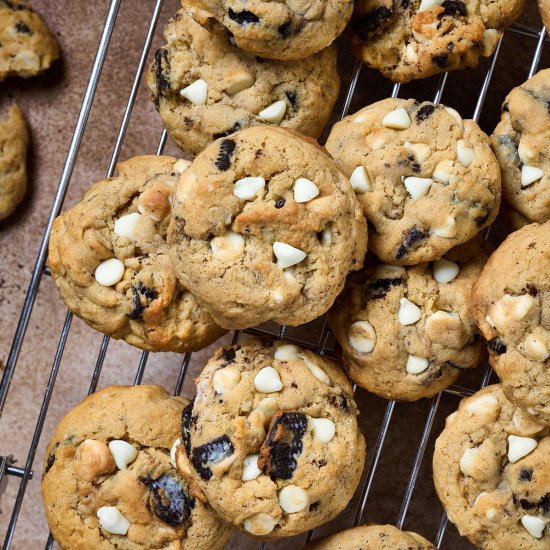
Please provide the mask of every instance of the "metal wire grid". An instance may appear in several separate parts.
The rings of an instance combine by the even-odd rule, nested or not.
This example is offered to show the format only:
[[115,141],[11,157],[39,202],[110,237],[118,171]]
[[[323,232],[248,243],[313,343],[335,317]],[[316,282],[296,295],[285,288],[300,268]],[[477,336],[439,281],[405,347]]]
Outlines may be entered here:
[[[111,0],[103,29],[57,189],[42,239],[0,387],[0,418],[5,405],[19,355],[21,351],[42,276],[51,274],[46,264],[49,234],[54,220],[61,210],[90,114],[122,0]],[[28,482],[33,476],[32,467],[71,326],[73,315],[68,310],[61,332],[24,468],[14,467],[8,458],[0,456],[0,484],[5,474],[20,478],[20,483],[2,550],[8,550],[11,545]],[[155,0],[146,37],[106,174],[112,176],[123,144],[164,0]],[[399,529],[403,527],[443,392],[460,398],[471,395],[475,390],[454,385],[432,398],[396,524]],[[395,401],[389,401],[382,420],[371,460],[366,472],[352,526],[359,525],[364,514],[395,407]],[[286,335],[286,326],[281,326],[275,330],[255,328],[234,332],[232,343],[237,343],[242,333],[283,338],[324,355],[332,356],[334,351],[329,345],[330,330],[325,318],[319,338],[316,342]],[[547,36],[544,27],[540,30],[515,23],[508,31],[537,40],[528,76],[530,77],[536,72]],[[479,120],[503,39],[501,38],[488,66],[472,117],[475,122]],[[110,340],[108,336],[104,336],[97,357],[88,392],[93,393],[97,387]],[[345,117],[348,113],[363,65],[356,61],[339,118]],[[192,353],[185,353],[182,360],[173,395],[179,395],[185,379]],[[133,382],[140,385],[147,364],[149,352],[142,352]],[[441,548],[447,525],[447,516],[443,512],[435,541],[436,547]],[[434,99],[435,104],[441,101],[447,79],[447,72],[440,76]],[[156,150],[156,154],[162,154],[168,134],[163,130]],[[491,369],[486,365],[480,387],[486,386],[490,381]],[[396,84],[392,87],[391,97],[398,97],[400,85]],[[54,540],[50,534],[44,548],[51,549]],[[311,540],[314,534],[311,530],[306,537],[306,543]],[[260,550],[265,550],[266,542],[260,544]]]

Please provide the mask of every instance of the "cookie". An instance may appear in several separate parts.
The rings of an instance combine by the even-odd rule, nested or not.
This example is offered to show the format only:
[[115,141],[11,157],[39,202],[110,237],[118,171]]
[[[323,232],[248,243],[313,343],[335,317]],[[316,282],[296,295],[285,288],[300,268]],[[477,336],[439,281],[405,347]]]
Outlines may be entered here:
[[550,2],[547,0],[537,0],[538,7],[540,15],[545,26],[547,30],[547,33],[550,26]]
[[67,307],[93,328],[144,350],[182,352],[198,350],[210,344],[224,333],[178,280],[167,253],[166,235],[171,207],[171,195],[179,175],[190,163],[167,156],[141,156],[118,164],[119,175],[96,183],[85,193],[81,201],[56,219],[52,229],[49,246],[49,260],[52,276]]
[[369,248],[383,261],[394,264],[412,265],[437,259],[454,247],[467,241],[495,219],[500,202],[500,172],[498,163],[491,149],[489,139],[473,120],[463,120],[455,110],[428,102],[390,98],[375,103],[346,118],[334,126],[325,146],[351,181],[372,230],[369,234]]
[[178,438],[181,414],[188,402],[181,397],[172,397],[160,386],[111,386],[89,396],[67,413],[58,426],[46,450],[42,483],[42,494],[49,526],[54,537],[63,549],[123,549],[131,550],[161,548],[204,550],[222,549],[232,530],[219,520],[209,507],[191,495],[187,484],[175,468],[172,448]]
[[474,287],[472,295],[472,311],[483,335],[488,342],[491,364],[502,381],[503,389],[510,399],[536,418],[539,423],[550,425],[550,222],[541,225],[531,224],[510,235],[491,256]]
[[305,550],[425,550],[435,550],[435,546],[419,535],[415,533],[402,531],[391,525],[365,525],[349,529],[306,545]]
[[0,81],[10,76],[29,77],[37,75],[50,67],[52,63],[60,57],[59,46],[54,36],[49,30],[40,15],[27,4],[18,0],[0,0],[0,56]]
[[504,30],[518,17],[524,7],[524,0],[504,0],[488,3],[476,0],[357,0],[351,25],[352,33],[352,47],[357,58],[395,82],[404,83],[446,71],[476,66],[480,58],[492,55]]
[[457,527],[461,535],[466,537],[476,546],[486,550],[547,550],[550,546],[550,531],[548,527],[550,518],[550,428],[542,426],[507,399],[500,385],[492,385],[461,401],[458,411],[448,417],[445,428],[436,442],[433,465],[435,487],[449,518]]
[[6,118],[0,119],[0,221],[6,218],[13,212],[24,197],[26,190],[27,182],[26,163],[29,134],[23,113],[18,106],[13,105],[10,109]]
[[331,46],[306,59],[290,63],[260,59],[233,46],[227,36],[211,34],[195,22],[185,10],[180,10],[165,28],[166,45],[157,50],[147,78],[154,102],[170,136],[181,149],[194,157],[216,139],[228,136],[239,129],[260,124],[274,124],[293,129],[316,138],[320,136],[329,118],[338,96],[340,81],[336,68],[336,48]]
[[494,150],[501,166],[503,198],[516,210],[531,222],[543,223],[550,219],[550,113],[549,109],[550,99],[550,68],[541,71],[521,85],[510,92],[503,103],[501,120],[495,129],[491,138]]
[[344,29],[352,14],[353,8],[353,0],[284,0],[275,2],[268,0],[182,0],[182,4],[189,9],[195,20],[211,32],[227,34],[238,48],[264,58],[282,60],[297,60],[306,58],[330,45]]
[[197,394],[193,403],[184,411],[182,419],[182,444],[177,448],[176,461],[179,470],[188,480],[197,496],[209,502],[222,519],[255,537],[269,539],[290,536],[306,531],[330,520],[347,506],[359,482],[365,459],[365,443],[356,421],[357,411],[350,382],[336,364],[311,352],[283,342],[268,342],[252,339],[242,344],[218,350],[196,381]]
[[342,361],[353,382],[386,399],[411,401],[434,395],[454,382],[462,370],[477,367],[484,347],[479,337],[475,321],[470,311],[470,297],[473,285],[488,258],[483,250],[483,240],[479,238],[449,251],[442,259],[405,268],[377,262],[369,262],[366,269],[349,277],[345,289],[329,313],[329,324],[342,349]]
[[311,321],[326,312],[342,289],[347,272],[361,267],[366,247],[366,224],[350,184],[331,157],[313,141],[284,129],[258,125],[218,140],[202,152],[179,180],[175,194],[169,238],[171,256],[184,286],[191,291],[219,325],[225,328],[245,328],[270,320],[283,324],[296,325]]

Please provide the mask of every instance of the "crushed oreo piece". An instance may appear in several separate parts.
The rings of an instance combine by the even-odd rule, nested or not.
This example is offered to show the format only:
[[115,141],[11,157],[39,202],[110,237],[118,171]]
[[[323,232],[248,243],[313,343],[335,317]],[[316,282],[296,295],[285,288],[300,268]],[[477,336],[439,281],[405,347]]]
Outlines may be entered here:
[[280,197],[276,199],[275,204],[275,208],[279,209],[283,207],[285,205],[286,201],[284,198]]
[[284,38],[285,38],[289,37],[292,33],[292,23],[293,22],[289,21],[277,27],[278,33]]
[[297,92],[294,90],[290,91],[286,91],[285,94],[287,98],[291,104],[294,109],[296,108],[297,104]]
[[536,286],[532,283],[527,283],[525,287],[525,289],[531,296],[536,297],[538,294],[538,290]]
[[257,23],[261,20],[257,15],[250,11],[245,10],[238,12],[236,12],[229,8],[228,15],[230,19],[234,21],[238,24],[245,27],[250,24]]
[[227,435],[223,435],[207,443],[192,449],[190,460],[195,469],[202,479],[209,480],[213,475],[209,465],[216,464],[229,457],[234,453],[234,448],[230,439]]
[[218,156],[215,162],[217,168],[222,171],[226,171],[229,167],[231,163],[231,158],[235,150],[236,146],[236,142],[230,139],[226,139],[221,142],[219,151]]
[[143,312],[150,304],[153,300],[157,298],[157,294],[155,290],[145,287],[140,281],[136,287],[132,287],[133,297],[133,306],[132,310],[129,315],[130,318],[135,320],[141,318]]
[[32,35],[33,33],[29,27],[24,22],[20,21],[18,21],[15,26],[15,28],[18,33]]
[[170,64],[168,58],[168,54],[166,50],[162,48],[158,48],[155,53],[154,64],[154,70],[157,93],[155,99],[155,103],[158,108],[159,97],[164,95],[170,88],[170,82],[169,78],[170,68]]
[[378,279],[373,282],[369,286],[370,299],[380,299],[386,296],[390,289],[396,286],[402,285],[404,281],[402,277],[395,278],[388,278]]
[[522,469],[520,472],[519,477],[520,481],[527,482],[532,480],[533,470],[531,469]]
[[182,437],[181,437],[185,452],[189,457],[191,449],[190,431],[192,420],[192,415],[194,403],[194,399],[184,408],[182,412],[182,416],[181,427]]
[[435,106],[430,104],[427,104],[420,107],[416,113],[415,118],[417,124],[418,124],[422,122],[428,118],[433,114],[435,110]]
[[392,16],[393,12],[384,6],[379,6],[356,21],[353,25],[353,30],[361,40],[366,41],[370,39],[373,36],[382,31],[386,24]]
[[547,494],[539,501],[538,506],[543,514],[545,515],[550,514],[550,493],[548,494]]
[[212,134],[212,138],[215,140],[224,137],[226,137],[242,129],[240,122],[235,122],[235,124],[230,128],[224,131]]
[[536,507],[536,504],[531,502],[526,499],[521,499],[520,498],[519,503],[523,509],[528,510],[530,510]]
[[498,337],[494,337],[488,342],[488,346],[490,350],[500,355],[507,352],[507,348],[503,341]]
[[334,407],[347,412],[349,411],[349,405],[348,398],[344,395],[337,395],[333,394],[328,397],[328,402]]
[[460,0],[444,0],[442,6],[444,9],[443,16],[467,16],[467,10],[465,4]]
[[432,57],[432,61],[437,65],[442,68],[446,67],[448,63],[448,55],[446,54],[443,54],[439,55],[433,55]]
[[400,259],[404,257],[409,252],[412,247],[420,241],[426,239],[429,235],[429,231],[423,231],[415,227],[413,227],[407,234],[403,243],[399,247],[395,255],[396,259]]
[[56,459],[55,454],[55,450],[57,449],[57,445],[56,444],[54,448],[52,451],[48,456],[44,472],[45,474],[48,473],[53,466],[55,462]]
[[229,363],[234,362],[234,361],[236,357],[236,352],[235,348],[231,347],[230,348],[224,349],[221,355],[222,359],[224,360],[226,365]]

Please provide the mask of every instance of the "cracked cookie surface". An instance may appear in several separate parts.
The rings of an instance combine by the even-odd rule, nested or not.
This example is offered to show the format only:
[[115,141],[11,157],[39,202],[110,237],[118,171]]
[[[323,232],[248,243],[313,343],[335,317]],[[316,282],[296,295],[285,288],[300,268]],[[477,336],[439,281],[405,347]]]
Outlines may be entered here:
[[53,278],[67,307],[93,328],[144,350],[181,352],[200,350],[225,333],[199,305],[193,295],[178,281],[167,252],[166,235],[171,208],[172,192],[178,178],[189,162],[166,156],[141,156],[118,164],[119,175],[93,184],[76,205],[56,219],[53,226],[49,246],[49,261]]
[[69,550],[97,549],[102,550],[176,549],[203,550],[222,549],[230,534],[230,528],[221,522],[210,509],[190,494],[188,486],[171,462],[171,449],[179,434],[181,414],[188,402],[181,397],[171,397],[161,386],[111,386],[89,396],[67,413],[58,426],[46,450],[42,490],[48,523],[53,535],[62,548]]
[[330,45],[343,30],[350,18],[353,10],[353,0],[286,0],[274,2],[270,0],[182,0],[182,4],[189,8],[195,20],[211,32],[228,34],[240,49],[268,59],[291,60],[303,59]]
[[411,265],[440,258],[450,249],[470,239],[495,219],[500,202],[500,171],[498,162],[491,149],[489,139],[473,120],[463,120],[454,109],[426,102],[420,104],[412,99],[407,100],[390,98],[377,102],[349,116],[334,126],[329,136],[326,146],[354,187],[369,224],[369,248],[383,261],[394,264]]
[[[276,124],[297,130],[306,135],[319,137],[330,116],[339,91],[340,80],[336,68],[336,48],[330,47],[306,59],[289,63],[260,59],[233,46],[225,35],[214,35],[205,30],[190,17],[186,10],[182,10],[168,23],[164,34],[168,44],[157,50],[148,74],[148,81],[152,96],[169,135],[181,149],[195,156],[214,140],[231,134],[243,128],[260,124]],[[195,88],[196,93],[187,93]]]
[[344,290],[329,313],[329,324],[342,349],[342,361],[353,382],[387,399],[412,401],[435,394],[452,384],[458,377],[461,370],[478,366],[483,348],[470,307],[471,290],[488,257],[483,250],[483,240],[479,238],[449,251],[442,260],[409,267],[394,266],[377,262],[369,263],[367,268],[349,277]]
[[519,15],[523,8],[524,0],[501,0],[494,2],[475,0],[359,0],[355,2],[355,9],[351,24],[353,48],[356,56],[369,66],[377,69],[394,81],[403,83],[448,71],[476,66],[480,58],[492,55],[503,32]]
[[484,550],[547,550],[550,544],[550,429],[541,425],[507,399],[500,385],[493,385],[479,391],[471,397],[462,400],[457,411],[448,417],[445,428],[436,442],[433,465],[435,487],[449,517],[462,535]]
[[9,76],[32,77],[49,68],[53,62],[60,57],[59,47],[55,38],[49,30],[40,15],[27,4],[18,0],[0,0],[0,56],[0,81]]
[[329,155],[313,141],[281,128],[257,126],[218,140],[201,153],[178,181],[169,232],[170,253],[183,284],[191,291],[219,325],[225,328],[246,328],[268,320],[291,325],[303,324],[325,313],[343,287],[346,274],[362,266],[366,243],[366,224],[349,182]]
[[242,344],[218,350],[196,381],[197,394],[193,404],[185,410],[182,419],[182,443],[177,450],[177,465],[180,472],[189,480],[196,495],[207,500],[223,519],[251,535],[267,539],[289,536],[306,531],[330,520],[347,506],[359,481],[365,460],[365,443],[356,421],[357,411],[350,382],[336,364],[311,352],[283,342],[268,342],[252,339]]
[[511,234],[491,256],[475,286],[472,296],[472,311],[483,335],[489,343],[490,362],[501,380],[506,394],[540,422],[550,426],[550,278],[550,222],[541,225],[531,224]]

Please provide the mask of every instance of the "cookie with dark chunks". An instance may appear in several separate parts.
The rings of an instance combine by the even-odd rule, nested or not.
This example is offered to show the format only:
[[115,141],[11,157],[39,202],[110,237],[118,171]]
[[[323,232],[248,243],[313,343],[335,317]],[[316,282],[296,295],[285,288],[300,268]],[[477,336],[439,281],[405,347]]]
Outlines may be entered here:
[[502,0],[488,4],[479,0],[357,0],[351,24],[353,49],[356,57],[395,82],[403,83],[427,77],[442,72],[476,66],[480,58],[492,55],[503,32],[521,14],[525,0]]
[[435,546],[419,535],[415,533],[406,531],[402,531],[391,525],[364,525],[340,532],[313,542],[305,546],[303,550],[424,550],[435,550]]
[[517,211],[531,222],[543,223],[550,218],[550,68],[541,71],[518,87],[512,90],[503,103],[501,120],[491,137],[493,148],[501,166],[503,198]]
[[49,261],[53,278],[67,307],[92,327],[116,339],[123,339],[132,345],[144,350],[182,352],[199,350],[213,342],[224,333],[178,280],[167,253],[166,236],[171,207],[172,194],[176,181],[189,162],[166,156],[143,156],[133,158],[118,165],[119,175],[93,184],[79,203],[55,220],[49,242]]
[[192,496],[188,485],[178,472],[174,464],[175,442],[179,440],[180,417],[187,401],[179,397],[172,397],[160,386],[145,385],[141,386],[111,386],[89,396],[67,413],[58,426],[46,450],[42,483],[42,494],[49,526],[56,541],[64,550],[86,549],[109,550],[114,549],[137,550],[172,548],[195,550],[222,549],[232,530],[217,518],[209,506]]
[[0,0],[0,81],[10,76],[30,77],[36,75],[49,68],[54,61],[59,58],[60,54],[58,43],[53,35],[49,30],[40,15],[27,4],[18,0]]
[[311,352],[285,342],[274,342],[251,339],[241,344],[218,350],[196,381],[197,393],[195,400],[182,414],[182,444],[177,447],[176,460],[179,471],[189,482],[195,496],[210,503],[222,519],[253,536],[264,539],[273,539],[296,535],[329,521],[347,506],[359,482],[365,459],[365,443],[356,421],[357,411],[350,382],[336,364]]
[[7,117],[0,119],[0,221],[6,218],[13,212],[24,197],[27,185],[27,178],[26,163],[29,134],[23,113],[17,105],[13,105],[8,112]]
[[325,313],[343,287],[347,273],[361,267],[366,248],[366,224],[349,181],[341,172],[332,158],[312,140],[280,128],[257,125],[216,141],[200,154],[179,180],[176,190],[169,234],[170,253],[183,285],[191,291],[219,325],[225,328],[245,328],[270,320],[283,324],[296,325],[308,322]]
[[270,0],[182,0],[182,6],[188,7],[195,20],[212,33],[222,33],[230,37],[236,46],[245,51],[263,58],[282,60],[297,60],[304,59],[330,45],[344,29],[352,14],[353,8],[353,0],[285,0],[274,2]]
[[336,48],[330,47],[306,59],[290,63],[260,59],[233,46],[227,36],[210,34],[192,19],[185,10],[180,10],[164,29],[167,44],[158,50],[148,73],[148,81],[152,96],[170,136],[181,149],[195,156],[216,139],[229,136],[240,129],[261,124],[274,124],[293,129],[316,138],[320,136],[330,116],[339,91],[340,81],[336,68]]
[[502,382],[503,389],[509,398],[542,423],[550,426],[550,221],[541,225],[531,224],[510,235],[491,256],[474,287],[472,295],[472,311],[483,335],[489,343],[490,361]]
[[378,262],[372,263],[363,271],[349,277],[345,289],[329,313],[330,326],[342,348],[342,361],[353,381],[370,391],[388,399],[412,401],[435,394],[452,384],[458,377],[461,370],[476,367],[484,348],[470,309],[470,297],[473,286],[488,258],[483,249],[483,240],[479,238],[449,251],[442,259],[409,267],[395,266]]
[[445,429],[436,441],[433,465],[435,487],[451,522],[455,524],[461,535],[468,538],[475,546],[487,550],[547,550],[550,546],[550,428],[541,425],[533,418],[507,399],[500,385],[492,385],[461,401],[458,410],[447,418]]
[[489,139],[473,120],[463,120],[454,109],[426,102],[391,98],[377,102],[344,119],[333,127],[326,146],[343,171],[350,179],[372,230],[369,234],[369,248],[383,261],[394,264],[412,265],[440,258],[450,249],[469,240],[496,218],[500,202],[500,171],[498,163],[491,149]]

